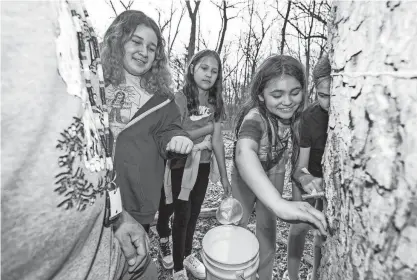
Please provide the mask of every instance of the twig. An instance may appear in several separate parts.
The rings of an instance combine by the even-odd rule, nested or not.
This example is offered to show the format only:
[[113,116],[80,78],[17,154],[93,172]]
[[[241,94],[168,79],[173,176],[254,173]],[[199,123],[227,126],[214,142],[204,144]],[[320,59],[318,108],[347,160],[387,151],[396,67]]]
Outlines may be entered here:
[[375,71],[371,72],[349,72],[331,73],[331,76],[346,76],[354,78],[366,76],[378,77],[381,76],[391,76],[396,78],[413,79],[417,78],[417,72],[415,71],[407,71],[387,72],[380,72]]
[[118,14],[113,4],[112,0],[109,0],[109,2],[105,2],[109,5],[110,5],[110,6],[114,12],[117,17]]

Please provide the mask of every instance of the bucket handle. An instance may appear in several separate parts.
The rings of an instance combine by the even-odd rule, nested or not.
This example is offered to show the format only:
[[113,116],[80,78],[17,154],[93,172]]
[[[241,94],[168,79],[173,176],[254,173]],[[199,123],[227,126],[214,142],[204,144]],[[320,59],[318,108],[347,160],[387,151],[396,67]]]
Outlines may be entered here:
[[241,271],[237,271],[235,274],[236,278],[236,280],[245,280],[244,273],[245,275],[245,271],[243,270],[239,270]]

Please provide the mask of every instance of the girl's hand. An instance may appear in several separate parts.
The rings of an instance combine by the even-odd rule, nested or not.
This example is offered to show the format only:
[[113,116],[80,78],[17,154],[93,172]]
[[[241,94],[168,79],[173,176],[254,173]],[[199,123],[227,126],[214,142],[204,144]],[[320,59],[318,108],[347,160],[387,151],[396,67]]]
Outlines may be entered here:
[[132,273],[140,270],[145,268],[147,264],[147,260],[150,256],[150,241],[148,236],[146,232],[142,226],[133,218],[130,215],[127,211],[123,211],[121,215],[116,223],[114,227],[115,234],[115,238],[119,241],[120,246],[129,266],[128,271]]
[[327,222],[326,222],[324,214],[316,209],[307,202],[295,201],[292,202],[284,200],[280,203],[283,204],[279,208],[279,213],[276,213],[277,216],[283,220],[289,223],[295,223],[304,222],[309,224],[318,229],[321,235],[326,236],[327,234],[326,230],[327,226]]
[[321,178],[315,177],[309,174],[305,174],[307,175],[303,175],[299,180],[301,184],[304,191],[310,194],[317,193],[323,191],[322,185],[323,183],[323,179]]
[[221,181],[224,191],[224,197],[228,197],[230,196],[232,192],[231,191],[231,186],[228,179],[226,178],[222,178]]
[[191,151],[193,147],[193,143],[188,137],[182,136],[174,136],[167,145],[166,150],[171,152],[183,154],[189,154]]

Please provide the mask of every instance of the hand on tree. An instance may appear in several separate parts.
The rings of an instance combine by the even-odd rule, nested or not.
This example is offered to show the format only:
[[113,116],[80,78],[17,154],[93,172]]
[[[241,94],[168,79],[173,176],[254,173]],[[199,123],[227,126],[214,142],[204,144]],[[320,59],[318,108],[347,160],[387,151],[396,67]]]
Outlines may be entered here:
[[191,151],[193,147],[193,142],[188,137],[182,136],[174,136],[167,145],[166,150],[172,152],[182,154],[189,154]]
[[119,243],[123,253],[127,261],[129,266],[128,271],[131,273],[139,270],[145,267],[147,263],[147,259],[150,257],[149,254],[150,242],[147,234],[143,227],[133,218],[124,210],[116,223],[115,236]]
[[323,191],[322,185],[323,183],[323,179],[321,178],[315,177],[309,174],[305,174],[307,175],[303,175],[299,180],[301,184],[304,191],[310,194],[318,193],[319,192]]
[[227,197],[229,197],[230,196],[232,192],[231,191],[231,186],[228,179],[226,178],[222,178],[221,181],[224,191],[224,195],[222,196]]
[[327,235],[326,231],[327,225],[324,214],[316,209],[307,202],[296,201],[292,202],[282,199],[279,205],[277,216],[283,220],[289,223],[298,223],[302,222],[307,223],[318,229],[321,235]]

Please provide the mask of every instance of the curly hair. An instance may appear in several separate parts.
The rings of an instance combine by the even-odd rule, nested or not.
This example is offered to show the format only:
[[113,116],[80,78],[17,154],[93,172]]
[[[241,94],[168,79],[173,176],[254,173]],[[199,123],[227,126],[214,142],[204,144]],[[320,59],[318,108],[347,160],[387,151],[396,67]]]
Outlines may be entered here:
[[[252,80],[249,90],[249,97],[237,115],[235,125],[235,134],[237,139],[238,137],[239,130],[244,118],[252,108],[258,108],[260,113],[267,122],[267,131],[269,144],[268,157],[268,162],[271,157],[272,147],[276,145],[278,141],[280,141],[279,137],[275,137],[275,142],[273,146],[272,141],[272,133],[278,131],[278,124],[279,118],[268,111],[264,102],[260,101],[259,96],[263,94],[264,89],[270,80],[286,75],[294,77],[302,85],[302,101],[290,120],[292,143],[293,143],[292,162],[292,173],[294,172],[299,153],[300,141],[300,131],[302,111],[305,109],[307,96],[306,85],[306,77],[304,67],[298,60],[290,56],[284,55],[271,55],[259,66]],[[271,127],[271,123],[274,128],[273,131]]]
[[117,16],[105,33],[103,42],[101,46],[101,58],[103,67],[105,86],[111,85],[117,86],[125,82],[125,78],[123,64],[123,59],[125,55],[124,46],[131,38],[138,25],[143,25],[150,28],[155,32],[157,39],[157,45],[155,59],[152,64],[151,69],[141,76],[141,86],[151,94],[156,94],[172,98],[173,96],[170,87],[172,81],[170,72],[168,66],[168,60],[164,50],[165,46],[165,42],[158,26],[155,21],[142,12],[135,10],[129,10],[123,12]]
[[198,87],[194,79],[192,68],[196,66],[203,58],[207,57],[211,57],[215,58],[218,63],[219,68],[218,71],[218,75],[214,84],[208,91],[208,103],[212,105],[215,109],[214,117],[216,122],[224,117],[224,109],[222,95],[222,88],[223,90],[222,81],[222,65],[221,60],[217,52],[210,50],[206,49],[198,52],[193,56],[188,65],[185,77],[185,82],[183,92],[187,100],[187,106],[189,115],[196,115],[199,113],[199,109]]

